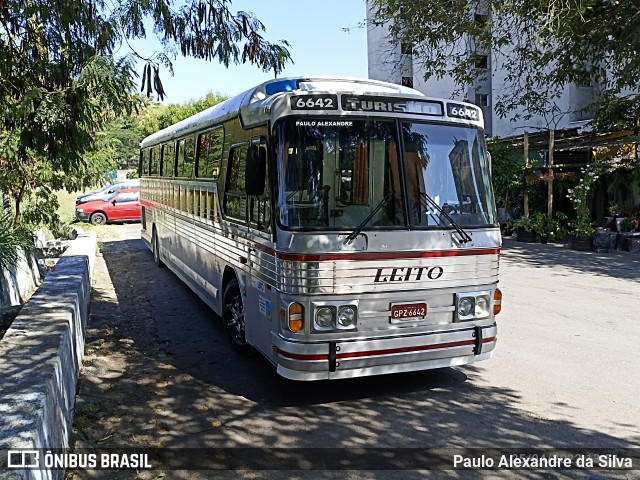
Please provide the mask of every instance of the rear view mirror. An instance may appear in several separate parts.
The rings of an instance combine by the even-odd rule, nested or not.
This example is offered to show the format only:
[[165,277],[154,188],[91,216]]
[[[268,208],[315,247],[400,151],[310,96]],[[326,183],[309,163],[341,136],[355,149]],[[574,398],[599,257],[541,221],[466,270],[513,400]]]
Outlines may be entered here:
[[266,148],[261,146],[260,147],[253,145],[248,149],[246,162],[245,177],[246,194],[249,196],[259,196],[264,194],[265,187],[266,167]]

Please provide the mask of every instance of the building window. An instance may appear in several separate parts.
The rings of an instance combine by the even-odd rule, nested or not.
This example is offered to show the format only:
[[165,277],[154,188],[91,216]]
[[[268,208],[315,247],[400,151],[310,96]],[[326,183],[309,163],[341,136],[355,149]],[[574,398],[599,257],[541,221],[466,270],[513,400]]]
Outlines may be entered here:
[[480,93],[476,93],[475,98],[475,104],[481,107],[488,107],[489,105],[489,95],[487,94]]
[[401,44],[401,54],[412,55],[413,53],[413,47],[412,43],[404,42],[402,43]]
[[403,76],[401,82],[402,86],[413,88],[413,77],[411,77]]
[[478,69],[487,69],[488,67],[488,55],[484,55],[476,54],[473,58],[474,67]]

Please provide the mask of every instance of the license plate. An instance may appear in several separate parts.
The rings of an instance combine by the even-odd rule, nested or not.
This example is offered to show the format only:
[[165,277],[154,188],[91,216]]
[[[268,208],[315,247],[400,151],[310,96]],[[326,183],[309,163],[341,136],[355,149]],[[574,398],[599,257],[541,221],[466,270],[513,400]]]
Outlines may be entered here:
[[407,304],[391,304],[391,319],[394,320],[408,319],[423,318],[427,315],[427,303],[409,303]]

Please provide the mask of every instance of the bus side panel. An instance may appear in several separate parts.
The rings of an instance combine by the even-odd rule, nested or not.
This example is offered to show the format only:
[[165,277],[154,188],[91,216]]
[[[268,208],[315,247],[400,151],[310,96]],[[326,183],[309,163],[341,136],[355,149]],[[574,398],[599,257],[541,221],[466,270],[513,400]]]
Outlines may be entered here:
[[253,245],[250,254],[250,274],[247,288],[245,321],[247,325],[247,340],[266,357],[275,363],[276,359],[272,346],[271,333],[279,333],[280,307],[276,287],[277,283],[276,262],[275,253],[272,242],[267,241],[258,234],[253,234],[250,239]]

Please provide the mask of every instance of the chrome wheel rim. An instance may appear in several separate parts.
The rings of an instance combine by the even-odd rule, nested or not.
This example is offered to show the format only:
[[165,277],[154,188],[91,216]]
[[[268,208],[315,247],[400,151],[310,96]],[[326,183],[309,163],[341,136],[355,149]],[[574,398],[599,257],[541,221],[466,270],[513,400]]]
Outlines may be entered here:
[[227,327],[232,334],[235,340],[239,343],[244,343],[244,334],[245,330],[244,319],[244,309],[242,304],[240,295],[236,293],[226,307],[228,313],[227,322]]

